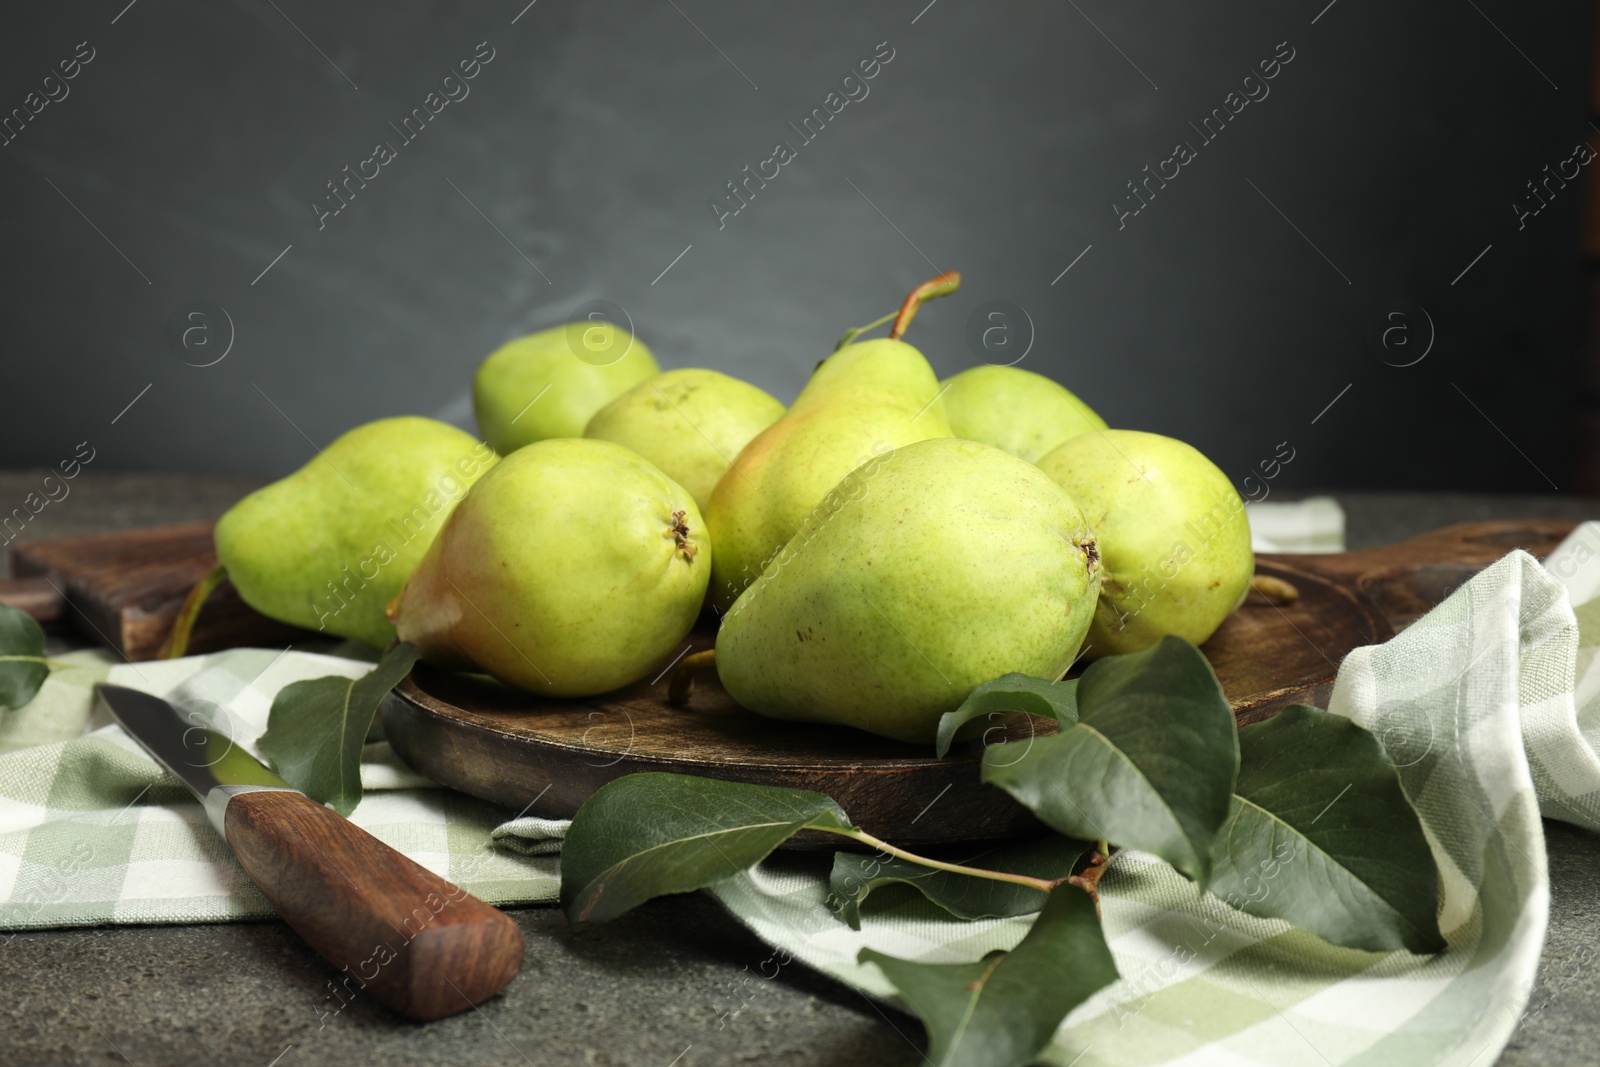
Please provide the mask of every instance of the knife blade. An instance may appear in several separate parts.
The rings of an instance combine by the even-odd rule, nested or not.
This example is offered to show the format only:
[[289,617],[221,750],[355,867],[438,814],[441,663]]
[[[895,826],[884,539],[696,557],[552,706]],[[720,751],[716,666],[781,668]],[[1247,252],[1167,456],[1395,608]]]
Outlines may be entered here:
[[113,716],[144,749],[196,793],[212,823],[233,850],[245,872],[278,913],[313,949],[393,1010],[412,1019],[431,1020],[462,1012],[500,992],[520,970],[524,949],[522,932],[507,915],[432,873],[282,780],[245,749],[193,711],[187,716],[169,702],[138,690],[102,683],[94,688]]

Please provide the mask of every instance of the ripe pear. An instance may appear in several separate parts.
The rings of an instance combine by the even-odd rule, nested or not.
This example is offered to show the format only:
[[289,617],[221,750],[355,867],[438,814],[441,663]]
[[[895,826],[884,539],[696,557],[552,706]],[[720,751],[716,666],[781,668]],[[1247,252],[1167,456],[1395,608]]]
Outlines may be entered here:
[[945,379],[943,403],[953,435],[995,446],[1032,463],[1068,438],[1087,431],[1106,428],[1106,422],[1075,395],[1050,378],[1012,366],[979,365]]
[[677,369],[643,381],[605,406],[590,420],[583,436],[593,439],[608,440],[633,449],[689,491],[702,511],[708,506],[712,490],[733,459],[755,435],[784,415],[785,407],[761,388],[709,369]]
[[507,343],[484,360],[474,377],[473,398],[478,427],[486,439],[502,456],[537,440],[582,436],[588,421],[599,409],[640,382],[660,372],[652,353],[626,330],[604,321],[577,321],[525,336]]
[[1095,620],[1088,637],[1089,658],[1140,651],[1156,643],[1163,634],[1174,634],[1201,645],[1246,596],[1254,569],[1249,523],[1242,502],[1227,476],[1198,450],[1181,441],[1148,432],[1107,430],[1075,436],[1040,459],[1037,465],[1082,505],[1099,537],[1104,573]]
[[217,555],[243,600],[259,612],[285,622],[382,647],[394,639],[395,629],[385,616],[385,605],[402,589],[457,502],[497,460],[490,446],[447,424],[420,417],[396,417],[368,423],[343,434],[298,471],[245,497],[218,520],[213,534]]
[[797,531],[840,479],[874,456],[917,441],[950,436],[950,429],[938,401],[938,379],[920,352],[900,340],[877,339],[844,346],[822,362],[787,413],[748,443],[714,488],[705,514],[717,552],[713,563],[712,598],[719,610],[725,610]]
[[547,696],[576,697],[608,692],[639,679],[679,646],[698,617],[710,574],[711,546],[695,503],[687,491],[633,451],[608,441],[556,439],[531,444],[508,455],[468,493],[389,612],[401,639],[415,643],[426,661],[444,667],[485,671],[505,683]]
[[958,707],[976,686],[1014,671],[1055,680],[1069,668],[1091,622],[1101,579],[1095,537],[1078,505],[1038,468],[989,446],[952,438],[909,444],[859,466],[827,496],[818,522],[796,534],[724,617],[716,642],[715,666],[726,689],[744,707],[773,718],[844,724],[907,742],[933,741],[941,715]]

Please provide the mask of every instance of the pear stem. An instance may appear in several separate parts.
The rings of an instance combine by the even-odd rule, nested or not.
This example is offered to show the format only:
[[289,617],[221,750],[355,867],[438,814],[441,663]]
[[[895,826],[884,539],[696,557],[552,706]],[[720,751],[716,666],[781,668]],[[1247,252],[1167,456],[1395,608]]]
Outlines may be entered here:
[[677,666],[669,682],[668,702],[673,705],[682,705],[687,704],[692,693],[695,676],[703,669],[714,664],[715,658],[715,648],[687,655]]
[[863,843],[894,857],[934,869],[980,878],[1020,885],[1047,893],[1060,885],[1069,883],[1085,890],[1095,899],[1098,908],[1097,884],[1109,861],[1108,853],[1098,848],[1090,853],[1088,865],[1079,874],[1057,879],[1048,879],[971,867],[932,859],[903,850],[859,829],[836,829],[818,828]]
[[1255,574],[1251,580],[1251,588],[1271,602],[1280,605],[1292,603],[1298,600],[1300,595],[1298,588],[1289,582],[1271,575]]
[[156,658],[161,659],[180,658],[186,654],[193,627],[206,600],[227,578],[226,568],[219,564],[206,574],[192,587],[175,618],[171,629]]
[[888,336],[892,339],[898,339],[904,334],[922,304],[926,301],[952,293],[959,287],[962,279],[958,271],[947,271],[935,278],[921,284],[911,291],[906,298],[896,317]]

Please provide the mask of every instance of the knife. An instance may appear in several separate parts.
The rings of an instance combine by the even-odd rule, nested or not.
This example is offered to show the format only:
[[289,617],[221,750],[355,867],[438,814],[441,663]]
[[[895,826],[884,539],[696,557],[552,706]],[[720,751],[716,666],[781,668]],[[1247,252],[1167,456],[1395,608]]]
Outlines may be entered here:
[[227,735],[186,716],[167,701],[141,691],[102,683],[95,688],[117,721],[158,762],[182,780],[201,801],[209,819],[230,845],[247,875],[285,921],[323,957],[396,1012],[416,1020],[438,1019],[469,1009],[501,991],[519,971],[524,953],[523,934],[510,917],[430,872],[283,781]]

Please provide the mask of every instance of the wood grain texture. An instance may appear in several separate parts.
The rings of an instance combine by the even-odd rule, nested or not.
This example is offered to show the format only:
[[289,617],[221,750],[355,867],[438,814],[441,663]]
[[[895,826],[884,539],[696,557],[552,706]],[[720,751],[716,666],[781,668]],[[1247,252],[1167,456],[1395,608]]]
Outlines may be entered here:
[[[816,790],[832,796],[867,831],[907,847],[1013,838],[1037,832],[1035,819],[1005,793],[979,782],[980,740],[938,761],[926,747],[895,742],[847,728],[770,721],[741,709],[707,671],[687,709],[666,704],[666,676],[588,700],[545,700],[484,679],[419,667],[386,700],[381,711],[388,740],[399,755],[419,771],[453,788],[543,817],[569,818],[598,787],[625,774],[655,770]],[[1384,548],[1334,555],[1259,555],[1256,571],[1292,583],[1301,595],[1292,603],[1279,605],[1254,592],[1203,647],[1242,726],[1269,717],[1292,702],[1326,706],[1340,662],[1351,649],[1386,640],[1482,568],[1516,547],[1544,556],[1573,528],[1568,521],[1467,523]],[[1047,720],[1028,717],[989,735],[989,743],[1053,731]],[[687,643],[691,651],[712,647],[714,630],[704,623]],[[836,847],[835,843],[801,834],[791,847]]]
[[1323,577],[1355,593],[1381,612],[1396,630],[1417,619],[1484,568],[1516,549],[1524,550],[1542,561],[1570,534],[1577,524],[1566,520],[1530,519],[1518,521],[1490,521],[1456,524],[1395,544],[1353,552],[1301,555],[1266,555],[1258,558]]
[[[28,583],[12,582],[0,599],[30,612],[43,622],[52,616],[67,618],[87,637],[112,646],[133,662],[155,658],[189,589],[217,564],[212,538],[213,522],[198,523],[18,544],[13,549],[13,573]],[[198,620],[188,648],[192,654],[245,645],[282,646],[308,635],[306,631],[267,618],[245,604],[231,585],[225,584],[210,597]]]
[[45,577],[36,575],[32,577],[0,581],[0,602],[23,611],[29,615],[47,631],[57,631],[62,629],[66,622],[67,605],[64,598],[58,588]]
[[352,990],[364,989],[396,1012],[416,1020],[431,1020],[459,1013],[499,993],[520,970],[524,948],[522,933],[509,917],[420,866],[326,808],[291,790],[239,793],[227,803],[224,831],[244,870],[285,921],[321,955],[342,972]]

